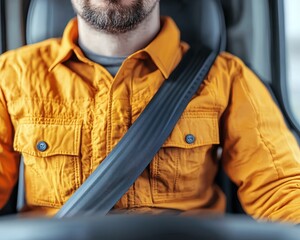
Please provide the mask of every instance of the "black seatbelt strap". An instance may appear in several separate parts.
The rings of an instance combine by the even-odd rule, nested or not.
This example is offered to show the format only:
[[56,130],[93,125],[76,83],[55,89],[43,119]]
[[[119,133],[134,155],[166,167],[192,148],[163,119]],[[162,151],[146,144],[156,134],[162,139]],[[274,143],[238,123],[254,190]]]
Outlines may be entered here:
[[103,215],[107,214],[116,203],[127,191],[148,165],[159,150],[172,131],[184,110],[204,79],[215,60],[217,53],[202,47],[198,49],[192,49],[187,52],[178,66],[169,77],[162,85],[145,109],[112,151],[80,187],[62,207],[55,217],[58,218],[67,217],[71,217],[75,215],[93,215],[91,214]]

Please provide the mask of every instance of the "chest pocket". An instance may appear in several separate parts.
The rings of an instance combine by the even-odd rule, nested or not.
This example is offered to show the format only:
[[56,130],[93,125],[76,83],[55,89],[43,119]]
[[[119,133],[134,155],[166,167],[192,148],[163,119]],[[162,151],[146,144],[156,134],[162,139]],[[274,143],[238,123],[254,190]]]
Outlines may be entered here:
[[162,202],[180,198],[199,196],[207,187],[205,181],[205,173],[213,169],[209,168],[215,168],[211,153],[214,145],[219,143],[218,112],[185,112],[175,127],[171,134],[153,160],[150,166],[152,191],[154,202]]
[[14,149],[22,154],[24,158],[25,168],[25,183],[27,203],[35,205],[54,207],[60,207],[66,200],[76,189],[80,184],[80,173],[79,160],[80,150],[81,128],[81,123],[76,121],[65,123],[64,121],[52,120],[53,122],[49,121],[44,123],[22,123],[17,126],[14,142]]

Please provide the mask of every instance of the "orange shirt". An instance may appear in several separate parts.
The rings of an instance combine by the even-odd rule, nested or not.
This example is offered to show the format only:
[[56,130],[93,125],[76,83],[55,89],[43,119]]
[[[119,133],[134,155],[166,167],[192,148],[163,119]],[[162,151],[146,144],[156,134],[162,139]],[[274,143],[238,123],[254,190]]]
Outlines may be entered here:
[[[25,176],[26,198],[29,209],[51,215],[57,211],[96,168],[119,141],[181,59],[188,46],[180,41],[180,33],[173,21],[169,18],[164,18],[160,32],[150,44],[127,58],[114,78],[101,66],[87,59],[76,44],[78,36],[77,21],[73,19],[67,27],[62,39],[52,39],[3,54],[0,60],[0,207],[5,204],[18,177],[19,153],[23,155],[25,163]],[[229,176],[239,187],[239,196],[245,210],[256,218],[277,219],[300,222],[300,154],[298,145],[292,135],[288,130],[281,115],[264,86],[250,70],[237,58],[227,53],[222,53],[217,59],[206,79],[187,107],[172,133],[148,167],[116,205],[116,209],[149,208],[162,208],[184,210],[207,209],[218,212],[225,212],[225,197],[214,182],[219,162],[215,158],[215,151],[218,145],[223,147],[222,161]],[[195,135],[195,142],[189,144],[184,140],[187,134]],[[46,143],[43,149],[37,144]]]

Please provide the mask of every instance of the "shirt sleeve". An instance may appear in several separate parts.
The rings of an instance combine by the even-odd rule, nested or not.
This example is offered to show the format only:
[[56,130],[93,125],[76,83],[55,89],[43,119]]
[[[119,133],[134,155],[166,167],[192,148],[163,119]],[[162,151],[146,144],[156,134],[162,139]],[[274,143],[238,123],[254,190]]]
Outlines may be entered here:
[[229,176],[238,185],[238,195],[242,205],[246,212],[255,218],[274,221],[286,221],[300,223],[300,153],[298,144],[286,125],[281,113],[269,93],[261,82],[244,64],[237,60],[235,63],[229,66],[232,83],[229,95],[229,103],[224,115],[222,124],[223,162],[225,170]]
[[[19,154],[13,151],[13,129],[12,125],[7,108],[7,105],[5,99],[4,94],[1,88],[1,83],[0,86],[0,209],[5,205],[8,200],[15,185],[18,177],[19,159]],[[1,74],[0,76],[0,82],[1,80]]]

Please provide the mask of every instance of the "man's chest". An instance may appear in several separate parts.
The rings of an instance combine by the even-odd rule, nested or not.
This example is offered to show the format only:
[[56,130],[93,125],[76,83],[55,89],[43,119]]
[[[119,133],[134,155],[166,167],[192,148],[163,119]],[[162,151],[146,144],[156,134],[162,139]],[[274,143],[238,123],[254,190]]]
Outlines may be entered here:
[[[51,204],[57,206],[61,205],[82,183],[102,161],[127,131],[131,125],[137,118],[156,92],[163,80],[157,72],[144,77],[128,77],[125,72],[113,80],[104,73],[95,73],[89,78],[85,71],[80,74],[68,73],[59,76],[55,75],[31,77],[20,90],[22,94],[8,103],[10,113],[15,130],[14,149],[22,153],[25,159],[26,171],[26,176],[29,180],[28,191],[34,204]],[[210,90],[204,88],[191,102],[174,129],[172,133],[155,157],[150,165],[136,182],[134,188],[130,190],[120,203],[121,205],[150,204],[162,202],[177,198],[185,198],[198,195],[212,184],[214,174],[217,164],[213,159],[214,146],[219,144],[219,109],[206,106],[215,106],[215,99]]]

